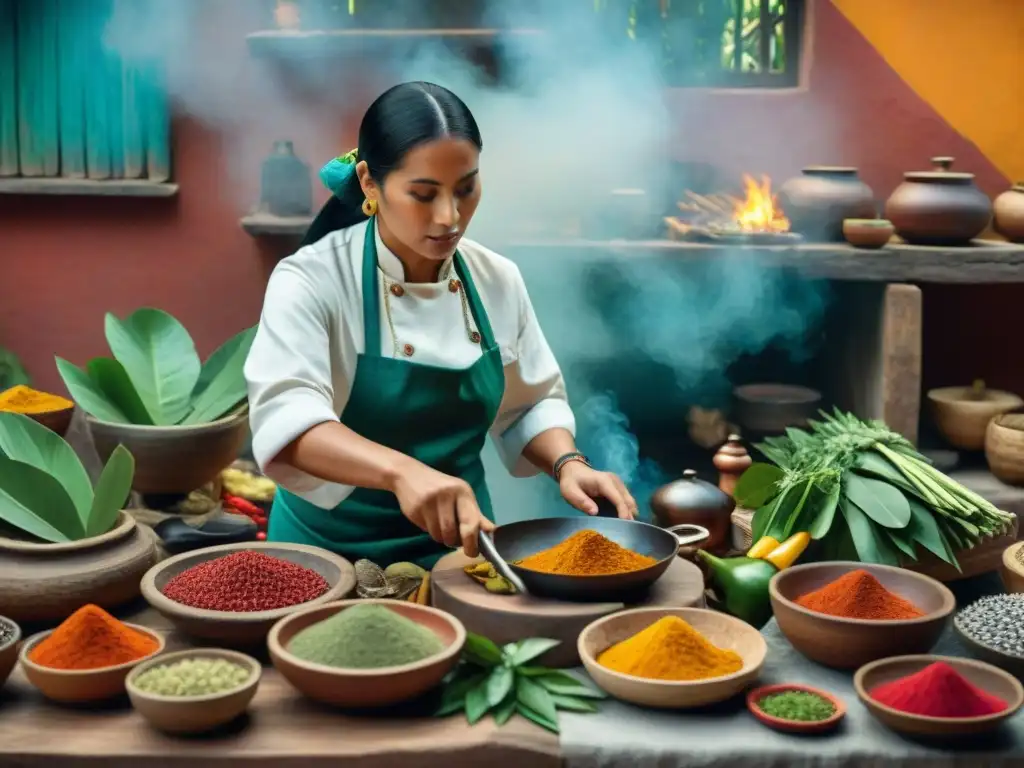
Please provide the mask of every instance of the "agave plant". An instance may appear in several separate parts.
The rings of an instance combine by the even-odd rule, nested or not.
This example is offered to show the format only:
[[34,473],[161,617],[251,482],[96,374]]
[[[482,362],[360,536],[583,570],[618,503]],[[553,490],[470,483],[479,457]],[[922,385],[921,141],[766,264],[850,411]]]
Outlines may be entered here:
[[90,359],[84,370],[60,357],[56,358],[58,370],[68,390],[77,404],[94,418],[111,423],[160,426],[205,424],[221,418],[237,408],[247,398],[243,367],[257,327],[246,329],[227,341],[203,363],[198,356],[193,339],[181,323],[168,313],[154,308],[141,308],[123,321],[109,312],[105,319],[105,336],[113,356]]
[[134,475],[135,463],[131,453],[120,444],[112,453],[94,486],[78,456],[62,437],[26,416],[11,412],[0,412],[0,520],[26,533],[50,543],[64,543],[101,535],[112,528],[129,494]]

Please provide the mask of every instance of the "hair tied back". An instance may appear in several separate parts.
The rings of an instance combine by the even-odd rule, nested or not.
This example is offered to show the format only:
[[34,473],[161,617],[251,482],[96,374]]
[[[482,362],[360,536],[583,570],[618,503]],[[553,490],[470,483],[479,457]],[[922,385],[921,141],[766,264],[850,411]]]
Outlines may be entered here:
[[321,168],[319,175],[322,182],[333,194],[340,196],[343,192],[346,183],[355,171],[355,167],[358,160],[358,149],[354,149],[331,160]]

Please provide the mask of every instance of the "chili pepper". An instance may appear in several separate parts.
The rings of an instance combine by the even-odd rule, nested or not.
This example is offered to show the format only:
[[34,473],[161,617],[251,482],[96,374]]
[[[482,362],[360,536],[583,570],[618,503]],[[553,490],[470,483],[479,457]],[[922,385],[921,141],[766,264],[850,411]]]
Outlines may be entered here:
[[263,514],[262,508],[243,498],[229,494],[222,494],[223,500],[236,509],[250,516]]
[[745,556],[752,559],[763,559],[781,544],[775,538],[768,536],[763,536],[760,540],[750,547]]
[[712,583],[722,598],[723,606],[728,613],[747,622],[759,630],[773,616],[769,597],[768,586],[771,579],[779,570],[773,565],[763,560],[757,560],[746,557],[720,558],[699,549],[697,554],[708,564]]
[[267,533],[263,531],[259,531],[256,535],[256,539],[260,541],[265,541],[267,537]]
[[775,566],[778,570],[782,570],[792,565],[803,553],[807,548],[811,540],[810,534],[806,532],[798,532],[791,536],[773,550],[763,559]]

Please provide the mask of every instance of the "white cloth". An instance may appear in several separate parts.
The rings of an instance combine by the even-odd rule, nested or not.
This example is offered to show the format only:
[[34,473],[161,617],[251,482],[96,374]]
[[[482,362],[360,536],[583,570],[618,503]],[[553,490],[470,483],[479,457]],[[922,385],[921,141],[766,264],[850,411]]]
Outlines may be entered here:
[[[269,477],[299,496],[324,509],[332,509],[352,492],[352,487],[324,481],[274,460],[282,449],[314,426],[338,419],[348,400],[358,357],[364,350],[362,270],[365,223],[332,233],[278,263],[269,281],[259,327],[245,366],[255,460]],[[515,477],[529,477],[539,471],[521,456],[524,448],[538,434],[560,426],[575,434],[575,418],[567,402],[563,376],[538,323],[521,275],[513,262],[465,238],[458,245],[499,345],[505,373],[505,395],[490,431],[503,462]],[[450,291],[447,280],[434,283],[406,283],[401,261],[385,247],[377,235],[381,349],[384,356],[393,357],[394,345],[384,308],[384,276],[405,290],[388,296],[401,358],[406,344],[412,347],[410,362],[455,369],[469,368],[482,354],[482,345],[470,341],[459,293]],[[449,264],[444,264],[439,275],[445,275]]]

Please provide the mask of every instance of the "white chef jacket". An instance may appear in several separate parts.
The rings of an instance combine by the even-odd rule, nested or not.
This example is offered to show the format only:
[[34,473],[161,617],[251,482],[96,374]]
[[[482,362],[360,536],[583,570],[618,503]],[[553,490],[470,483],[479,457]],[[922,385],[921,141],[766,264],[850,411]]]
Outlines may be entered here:
[[[282,449],[317,424],[338,420],[348,400],[359,356],[364,350],[362,271],[365,222],[330,234],[281,261],[270,276],[259,327],[245,365],[254,457],[265,474],[295,494],[324,509],[333,509],[353,491],[353,487],[325,481],[274,460]],[[521,456],[524,448],[536,435],[553,428],[564,428],[575,434],[575,419],[567,401],[563,376],[539,325],[519,269],[513,262],[470,240],[462,239],[458,246],[486,312],[504,363],[505,391],[491,433],[504,464],[515,477],[529,477],[539,471]],[[403,288],[388,296],[400,356],[414,363],[457,369],[469,368],[482,354],[481,344],[469,340],[460,293],[450,291],[447,280],[431,283],[405,283],[402,263],[383,243],[377,233],[381,354],[394,357],[394,341],[385,314],[384,277]],[[444,264],[438,274],[445,276],[449,265]]]

